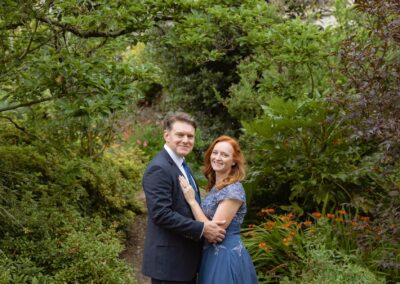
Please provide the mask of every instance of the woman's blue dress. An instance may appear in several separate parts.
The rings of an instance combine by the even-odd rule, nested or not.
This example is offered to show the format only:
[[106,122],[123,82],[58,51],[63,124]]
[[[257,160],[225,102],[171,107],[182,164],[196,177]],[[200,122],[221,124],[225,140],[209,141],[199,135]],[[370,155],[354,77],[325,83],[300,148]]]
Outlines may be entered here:
[[234,199],[242,201],[243,203],[236,214],[231,223],[226,230],[226,235],[223,242],[216,244],[205,243],[203,250],[202,258],[199,276],[199,280],[200,284],[249,284],[258,283],[254,265],[249,255],[240,238],[240,228],[247,210],[245,192],[241,183],[237,182],[227,186],[220,190],[213,188],[204,199],[201,206],[206,216],[210,219],[212,219],[220,202],[226,199]]

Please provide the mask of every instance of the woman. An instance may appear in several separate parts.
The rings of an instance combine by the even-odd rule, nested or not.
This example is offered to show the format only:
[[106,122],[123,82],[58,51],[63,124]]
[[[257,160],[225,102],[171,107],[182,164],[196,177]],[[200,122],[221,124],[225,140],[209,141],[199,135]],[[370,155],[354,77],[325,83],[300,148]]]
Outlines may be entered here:
[[226,237],[221,243],[215,244],[210,244],[206,242],[204,246],[199,276],[199,282],[204,284],[237,283],[249,284],[258,283],[254,266],[249,255],[240,238],[240,228],[247,210],[244,190],[240,181],[245,177],[244,163],[244,159],[237,141],[229,136],[220,136],[210,145],[205,154],[204,169],[204,173],[208,181],[206,189],[209,192],[200,205],[195,199],[194,191],[185,178],[180,175],[180,184],[186,200],[190,206],[194,216],[199,221],[218,220],[227,220],[223,226],[226,230]]

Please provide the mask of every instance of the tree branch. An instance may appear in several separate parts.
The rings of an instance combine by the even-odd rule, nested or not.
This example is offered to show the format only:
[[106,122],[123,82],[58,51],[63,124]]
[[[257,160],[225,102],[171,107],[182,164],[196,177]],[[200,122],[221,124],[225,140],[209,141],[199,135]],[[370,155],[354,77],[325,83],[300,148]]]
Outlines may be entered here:
[[124,29],[117,31],[83,31],[78,28],[77,27],[70,24],[57,21],[44,17],[40,17],[38,20],[50,25],[56,26],[64,30],[72,33],[76,35],[77,36],[84,38],[97,37],[117,37],[135,31],[132,29]]
[[88,57],[92,55],[94,52],[95,51],[103,46],[107,43],[108,39],[109,38],[104,38],[98,45],[92,48],[87,52],[86,53]]
[[[39,49],[43,46],[47,44],[49,40],[42,42],[36,46],[31,48],[30,46],[29,49],[25,55],[23,57],[23,54],[19,55],[11,55],[5,58],[2,63],[5,64],[10,62],[14,60],[14,61],[18,62],[16,59],[21,57],[21,59],[23,59],[27,54]],[[15,64],[15,66],[9,67],[7,70],[5,66],[4,69],[0,76],[0,80],[1,80],[8,75],[8,72],[14,68],[15,68],[22,64],[22,60],[19,60],[18,60],[19,63]]]
[[0,108],[0,113],[3,112],[16,109],[18,108],[31,106],[37,104],[47,101],[49,101],[55,99],[61,98],[67,95],[60,95],[62,96],[44,98],[29,102],[23,103],[17,105]]
[[19,60],[22,60],[30,51],[31,46],[34,39],[37,31],[38,25],[39,22],[36,19],[33,35],[31,35],[29,42],[27,46],[27,47],[23,53],[19,58]]
[[37,138],[37,136],[32,134],[26,130],[27,129],[23,127],[18,124],[11,118],[7,116],[1,116],[0,114],[0,119],[5,119],[12,123],[15,127],[16,128],[26,134],[30,137]]
[[19,22],[17,23],[12,23],[2,26],[0,26],[0,30],[10,30],[10,29],[12,30],[24,25],[26,24],[23,22]]
[[26,131],[24,127],[19,126],[17,123],[12,120],[12,118],[5,116],[0,116],[0,118],[2,118],[7,120],[13,124],[16,128],[24,132]]

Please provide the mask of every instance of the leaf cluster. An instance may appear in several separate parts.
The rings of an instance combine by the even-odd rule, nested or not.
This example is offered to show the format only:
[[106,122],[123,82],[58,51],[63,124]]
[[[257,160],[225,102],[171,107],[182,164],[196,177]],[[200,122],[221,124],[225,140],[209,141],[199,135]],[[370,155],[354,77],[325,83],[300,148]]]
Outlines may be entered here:
[[138,41],[144,32],[154,23],[159,7],[155,5],[156,1],[142,1],[138,2],[126,1],[20,1],[8,0],[1,3],[0,16],[0,102],[0,112],[5,113],[13,120],[24,120],[25,127],[34,132],[43,128],[43,133],[35,133],[44,140],[51,140],[65,144],[81,143],[81,154],[88,156],[93,156],[103,151],[105,146],[110,145],[114,137],[116,117],[131,104],[140,99],[142,95],[138,81],[156,77],[156,73],[151,66],[145,66],[127,59],[123,56],[127,48]]
[[356,139],[372,140],[380,144],[382,151],[386,152],[389,165],[399,154],[399,127],[399,86],[400,82],[399,55],[400,34],[399,23],[400,7],[398,1],[356,1],[355,10],[355,21],[345,40],[341,43],[340,54],[341,58],[340,71],[348,80],[336,83],[334,95],[335,102],[344,110],[343,116],[350,121]]
[[[224,1],[198,1],[192,3],[191,9],[182,13],[180,18],[172,21],[163,27],[162,32],[154,31],[154,37],[148,45],[153,54],[152,59],[158,63],[164,75],[162,83],[167,91],[166,98],[166,107],[185,110],[193,113],[204,127],[206,140],[210,136],[214,137],[217,133],[226,132],[235,134],[240,126],[238,120],[231,116],[223,102],[229,95],[229,89],[232,84],[238,82],[237,66],[241,60],[251,54],[254,47],[252,42],[246,38],[252,34],[261,35],[263,30],[269,28],[273,23],[282,21],[272,6],[268,5],[263,1],[232,1],[228,3]],[[184,6],[183,1],[178,2],[179,7]]]
[[324,100],[307,99],[286,101],[282,98],[275,97],[268,102],[268,106],[264,106],[264,115],[257,119],[243,124],[245,132],[241,139],[242,144],[245,145],[251,170],[249,174],[249,188],[256,187],[258,193],[265,197],[263,204],[295,202],[307,210],[312,210],[317,206],[327,202],[338,207],[342,202],[355,202],[355,197],[363,194],[363,188],[369,184],[371,177],[378,175],[374,168],[379,155],[375,157],[367,155],[374,149],[374,145],[356,144],[348,138],[347,129],[334,110],[330,110]]
[[123,231],[136,213],[141,212],[142,208],[135,200],[135,192],[140,190],[140,178],[144,168],[144,159],[140,151],[136,149],[125,150],[119,149],[95,160],[74,155],[72,151],[67,155],[51,148],[44,149],[34,145],[8,145],[4,142],[0,147],[1,160],[0,165],[0,221],[1,273],[5,283],[30,283],[34,281],[44,281],[43,283],[89,282],[98,283],[132,283],[131,270],[117,257],[122,249]]

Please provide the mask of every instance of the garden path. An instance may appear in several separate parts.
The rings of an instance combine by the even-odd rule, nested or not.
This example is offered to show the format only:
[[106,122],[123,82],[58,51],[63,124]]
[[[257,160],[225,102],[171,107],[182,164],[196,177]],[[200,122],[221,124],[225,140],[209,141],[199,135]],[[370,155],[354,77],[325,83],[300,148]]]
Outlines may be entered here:
[[[147,217],[147,210],[145,210],[143,214],[136,215],[134,221],[130,225],[128,229],[128,235],[127,240],[126,247],[121,256],[124,259],[131,265],[133,266],[134,272],[134,277],[137,281],[137,284],[150,284],[151,282],[150,278],[146,277],[141,273],[141,269],[143,254],[144,242],[146,229]],[[138,192],[137,200],[142,203],[143,203],[145,208],[145,197],[143,191]]]

